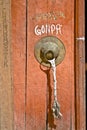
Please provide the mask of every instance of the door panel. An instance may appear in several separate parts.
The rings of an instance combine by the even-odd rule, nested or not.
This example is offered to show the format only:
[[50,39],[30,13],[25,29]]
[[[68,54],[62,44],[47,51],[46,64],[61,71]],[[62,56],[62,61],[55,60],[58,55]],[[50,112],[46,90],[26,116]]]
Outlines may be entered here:
[[24,130],[25,128],[25,84],[26,78],[25,80],[26,75],[25,77],[26,69],[26,1],[24,0],[19,0],[15,2],[15,0],[12,0],[12,65],[13,81],[13,87],[14,95],[13,93],[14,105],[14,130]]
[[[75,123],[74,114],[75,116],[74,107],[74,1],[68,0],[70,1],[65,0],[63,1],[47,0],[41,1],[43,0],[39,0],[31,1],[33,0],[28,0],[28,6],[27,15],[28,21],[27,19],[28,24],[27,37],[28,37],[27,44],[27,95],[26,100],[27,104],[26,109],[26,116],[27,114],[26,122],[27,130],[39,130],[52,129],[61,130],[68,129],[75,129]],[[46,67],[42,67],[43,69],[41,70],[41,66],[36,60],[34,54],[34,48],[38,40],[45,36],[55,36],[61,40],[64,44],[65,45],[66,53],[65,57],[63,61],[60,65],[57,66],[57,83],[58,95],[59,102],[61,106],[61,112],[64,116],[60,119],[54,119],[51,108],[52,107],[53,99],[53,88],[52,73]],[[61,29],[58,31],[56,28],[53,32],[50,28],[50,32],[47,33],[46,31],[41,31],[42,26],[46,27],[46,25],[52,26],[61,26]]]
[[46,75],[41,71],[40,66],[36,61],[34,55],[34,48],[37,38],[34,34],[34,30],[33,29],[36,23],[36,21],[31,18],[34,17],[36,13],[36,12],[40,11],[35,7],[41,8],[40,7],[44,9],[45,7],[47,11],[47,9],[44,4],[48,1],[44,0],[44,2],[38,1],[33,1],[29,0],[28,2],[27,19],[28,17],[27,22],[28,22],[27,25],[28,25],[27,28],[27,86],[26,107],[26,129],[39,130],[45,130],[46,128],[46,96],[47,82]]
[[[84,128],[84,123],[85,119],[80,117],[82,115],[81,110],[83,109],[85,114],[84,102],[83,104],[84,97],[80,90],[78,86],[82,87],[81,91],[83,87],[84,77],[82,78],[82,73],[84,76],[84,70],[83,72],[82,66],[84,69],[84,64],[81,66],[79,54],[84,57],[84,52],[80,49],[85,45],[81,45],[80,48],[76,44],[75,39],[78,33],[78,27],[76,23],[78,13],[74,11],[77,6],[78,2],[77,3],[73,0],[34,0],[20,0],[18,1],[12,0],[12,65],[13,83],[13,87],[14,115],[14,130],[79,130]],[[44,66],[36,60],[34,50],[36,45],[40,39],[48,36],[53,36],[61,40],[65,47],[66,53],[64,59],[60,64],[56,66],[57,88],[57,92],[58,92],[57,96],[60,106],[60,111],[64,117],[55,119],[53,115],[52,108],[54,98],[53,93],[53,80],[52,69]],[[80,86],[79,79],[79,77],[82,81]],[[82,69],[81,73],[79,69]],[[79,107],[81,108],[79,111]]]

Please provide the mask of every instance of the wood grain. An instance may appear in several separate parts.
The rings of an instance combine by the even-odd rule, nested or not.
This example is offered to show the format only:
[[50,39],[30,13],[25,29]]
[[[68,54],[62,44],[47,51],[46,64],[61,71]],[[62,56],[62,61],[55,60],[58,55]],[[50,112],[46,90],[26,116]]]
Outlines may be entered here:
[[25,130],[25,82],[26,78],[25,80],[26,75],[25,77],[26,65],[26,0],[17,0],[19,1],[12,0],[12,11],[11,9],[12,15],[12,66],[13,82],[13,86],[14,90],[13,88],[14,95],[13,93],[14,103],[14,130]]
[[[75,129],[75,114],[74,103],[75,105],[74,98],[75,91],[74,88],[74,0],[73,1],[69,0],[67,3],[67,0],[61,1],[38,0],[32,1],[33,0],[28,0],[28,28],[27,32],[28,36],[27,47],[27,92],[27,97],[26,116],[27,114],[26,123],[26,130],[46,130],[44,129],[51,130],[51,129],[62,130]],[[57,37],[57,38],[61,39],[65,46],[66,50],[66,55],[64,61],[58,66],[57,67],[57,73],[58,87],[57,85],[58,92],[58,96],[59,102],[61,106],[61,113],[63,114],[63,118],[61,119],[56,120],[52,115],[52,109],[51,111],[53,100],[53,86],[52,75],[51,71],[45,69],[48,69],[43,67],[42,66],[43,69],[41,71],[40,65],[36,60],[34,56],[34,47],[38,40],[43,37],[48,35],[52,35]],[[34,29],[36,25],[44,25],[46,24],[61,24],[63,25],[62,30],[62,35],[57,35],[56,33],[52,34],[43,34],[40,36],[35,35]],[[43,15],[47,13],[48,14],[51,12],[59,12],[61,11],[65,15],[65,19],[64,17],[57,17],[55,20],[53,15],[48,18],[48,15],[44,17]]]
[[36,36],[35,38],[34,31],[34,27],[37,23],[36,21],[32,20],[32,17],[36,15],[36,13],[38,13],[44,10],[47,10],[47,8],[46,4],[47,0],[42,1],[40,0],[36,1],[28,0],[27,20],[28,23],[26,24],[28,25],[27,28],[27,86],[26,107],[26,130],[45,130],[46,128],[46,90],[47,84],[46,75],[42,70],[41,72],[40,66],[37,62],[34,56],[34,47],[36,43],[37,39],[38,40]]
[[11,60],[11,31],[10,33],[11,25],[11,9],[10,11],[11,7],[11,3],[10,0],[4,1],[6,0],[0,0],[0,130],[13,130],[13,101],[12,97],[13,93],[12,80],[12,75],[11,71],[12,67]]
[[[58,0],[59,1],[53,0],[26,0],[20,0],[18,1],[12,0],[12,67],[13,81],[14,95],[13,93],[14,101],[14,130],[55,130],[85,130],[85,84],[84,86],[85,80],[85,62],[84,57],[85,59],[84,50],[84,42],[80,41],[76,41],[76,38],[84,36],[84,1],[80,0],[76,1],[72,0]],[[62,63],[57,66],[57,82],[58,100],[61,106],[60,110],[63,115],[62,119],[54,119],[52,114],[53,92],[53,83],[52,74],[51,70],[39,64],[36,60],[34,54],[34,47],[38,40],[45,36],[49,35],[55,36],[58,38],[64,43],[66,50],[66,54],[64,59]],[[58,34],[58,36],[55,32],[52,34],[48,34],[43,33],[37,36],[35,33],[35,26],[39,25],[40,27],[47,24],[54,24],[54,25],[58,24],[62,24],[62,35]],[[5,128],[1,124],[0,128],[1,127]],[[2,50],[0,47],[1,51],[1,57],[2,53]],[[0,121],[2,121],[2,118],[0,118]],[[0,57],[2,62],[3,59]]]
[[[85,107],[86,102],[85,95],[86,94],[85,91],[85,41],[79,40],[77,40],[76,43],[75,49],[76,57],[75,61],[77,62],[75,62],[76,78],[75,76],[76,80],[76,129],[79,130],[85,130],[86,128],[86,107],[85,109],[86,105]],[[77,1],[76,2],[76,22],[75,20],[76,24],[75,28],[76,30],[76,37],[74,38],[85,37],[85,2],[83,0],[79,0]]]

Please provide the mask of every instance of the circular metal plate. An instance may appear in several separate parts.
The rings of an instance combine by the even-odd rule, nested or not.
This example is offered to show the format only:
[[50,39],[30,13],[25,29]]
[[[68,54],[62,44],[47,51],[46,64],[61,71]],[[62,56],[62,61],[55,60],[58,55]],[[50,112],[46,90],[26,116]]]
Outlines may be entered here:
[[51,49],[53,52],[56,59],[56,65],[60,64],[63,60],[65,55],[65,51],[66,53],[65,48],[65,47],[61,40],[60,41],[57,37],[51,36],[48,36],[41,38],[37,43],[35,46],[34,51],[35,56],[38,62],[43,65],[49,67],[50,67],[50,63],[48,62],[43,61],[43,59],[41,57],[41,49],[44,47],[48,49],[49,51]]

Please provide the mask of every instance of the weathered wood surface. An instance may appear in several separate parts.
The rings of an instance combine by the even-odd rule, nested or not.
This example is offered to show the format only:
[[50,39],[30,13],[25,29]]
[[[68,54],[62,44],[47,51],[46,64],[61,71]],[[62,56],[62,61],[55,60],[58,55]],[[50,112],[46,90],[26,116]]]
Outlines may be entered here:
[[[74,1],[68,0],[61,1],[47,0],[41,1],[43,0],[39,0],[31,1],[33,0],[28,0],[28,8],[27,12],[28,16],[28,21],[27,19],[28,24],[27,37],[28,37],[27,46],[27,75],[27,93],[26,102],[27,100],[26,113],[27,116],[26,121],[26,130],[43,130],[47,129],[52,130],[56,129],[57,130],[62,130],[75,129],[75,111],[74,106],[75,102],[74,96],[75,98],[74,81]],[[57,66],[57,75],[58,87],[57,85],[58,92],[58,96],[59,102],[61,106],[61,112],[63,115],[62,119],[60,119],[56,120],[52,115],[52,111],[51,109],[53,101],[53,88],[52,77],[52,73],[48,71],[45,70],[47,69],[43,67],[43,70],[41,70],[40,65],[36,60],[34,56],[34,46],[41,37],[51,35],[55,36],[62,40],[65,46],[66,50],[66,55],[64,60],[61,64]],[[40,30],[42,25],[46,25],[47,24],[54,24],[54,25],[58,24],[62,24],[62,36],[60,33],[58,34],[55,32],[52,34],[52,32],[45,34],[47,33],[40,33],[40,35],[36,33],[34,29],[38,25]]]
[[11,28],[11,4],[10,0],[0,0],[0,130],[13,130],[13,99],[12,101],[13,93],[12,80],[12,76],[11,65],[12,67],[11,60],[11,30],[10,32]]
[[[75,95],[76,104],[75,102],[76,106],[76,130],[86,130],[86,101],[85,97],[86,99],[85,83],[85,41],[83,40],[76,40],[75,47],[75,64],[76,76],[75,78],[76,84],[75,88],[76,87],[75,91],[76,95],[75,93],[76,97]],[[75,39],[78,38],[82,37],[85,38],[85,1],[83,0],[77,0],[76,3],[76,19],[75,23],[76,21],[75,30],[76,28],[75,32],[76,36],[75,34]]]
[[11,10],[12,14],[12,66],[13,82],[13,86],[14,90],[13,88],[14,94],[13,93],[14,102],[14,130],[25,130],[25,94],[26,82],[25,84],[26,78],[26,0],[17,0],[19,1],[12,0],[12,6]]
[[[0,130],[61,130],[85,130],[85,79],[84,75],[85,71],[85,67],[84,42],[82,41],[76,41],[76,38],[84,36],[84,1],[82,0],[75,1],[73,0],[58,0],[17,0],[19,1],[11,0],[11,4],[9,0],[2,0],[0,3]],[[65,46],[66,50],[66,54],[64,60],[61,64],[57,66],[57,83],[58,99],[61,106],[61,112],[64,116],[60,119],[54,119],[53,115],[51,110],[53,101],[53,83],[51,70],[47,68],[40,65],[36,60],[34,54],[34,47],[38,40],[44,36],[49,36],[47,35],[52,35],[57,37],[57,38],[61,39]],[[62,25],[61,31],[51,31],[48,33],[45,31],[39,32],[35,32],[35,28],[38,24],[40,30],[42,25],[48,25],[46,24],[53,25]],[[12,17],[12,25],[10,22],[10,10]],[[10,23],[11,25],[11,31],[12,35],[10,37]],[[11,45],[10,38],[13,40]],[[76,5],[77,10],[74,10]],[[6,17],[7,13],[9,17]],[[10,3],[11,5],[11,11],[10,8]]]
[[[41,1],[40,0],[36,1],[28,0],[27,17],[27,86],[26,107],[26,130],[45,130],[46,128],[46,124],[47,116],[46,118],[47,106],[46,107],[47,100],[46,102],[47,94],[47,77],[45,73],[40,69],[40,64],[38,64],[34,56],[34,47],[36,43],[37,42],[35,41],[39,39],[34,35],[34,27],[37,23],[36,20],[32,20],[32,17],[36,17],[34,16],[41,11],[46,10],[47,12],[47,0]],[[41,6],[41,10],[40,8]]]

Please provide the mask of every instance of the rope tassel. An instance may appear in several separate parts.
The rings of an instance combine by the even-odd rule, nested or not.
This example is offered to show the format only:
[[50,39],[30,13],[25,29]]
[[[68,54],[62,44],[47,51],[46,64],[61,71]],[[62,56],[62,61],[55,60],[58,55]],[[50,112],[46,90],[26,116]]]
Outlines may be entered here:
[[52,109],[54,118],[61,118],[62,116],[62,114],[60,112],[60,106],[57,99],[57,82],[56,75],[56,71],[55,58],[51,60],[49,60],[49,61],[51,65],[53,74],[54,88],[54,101]]

